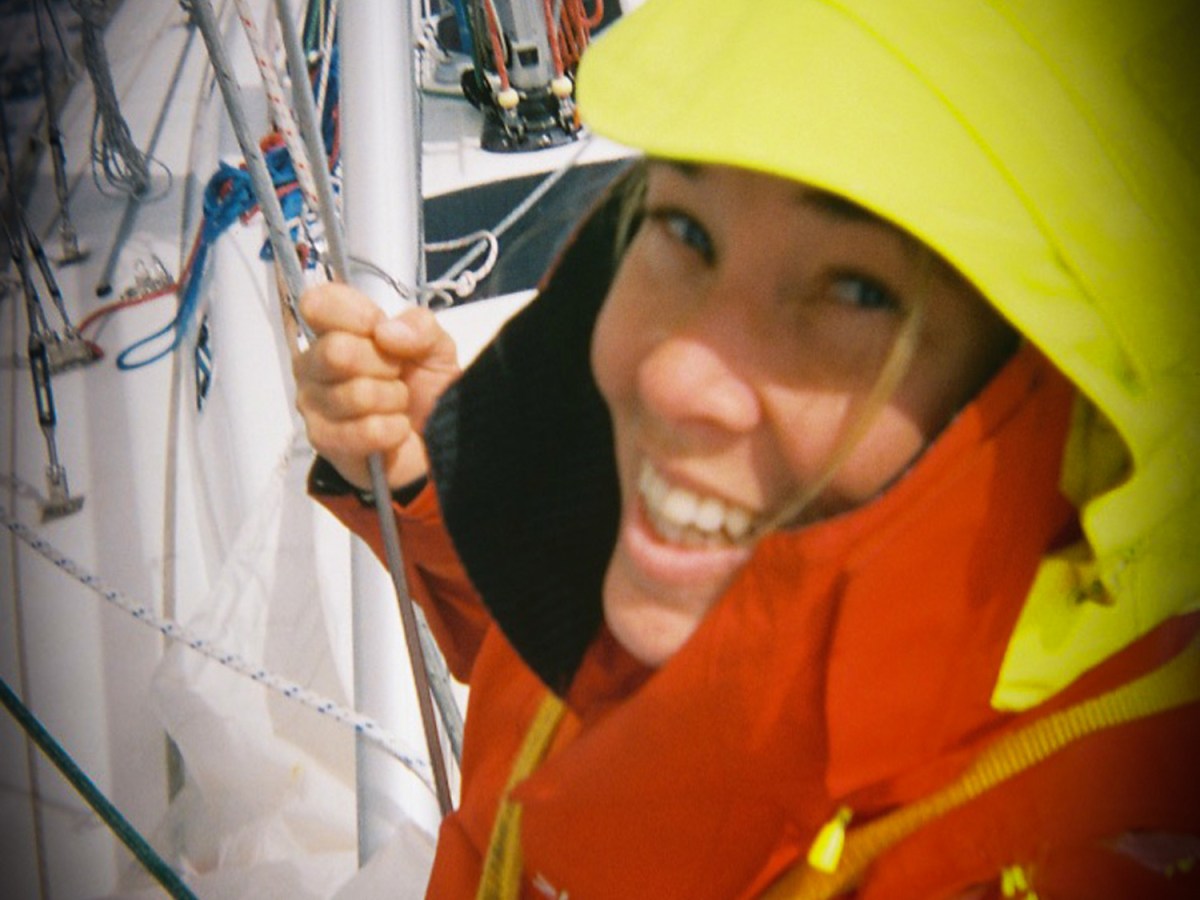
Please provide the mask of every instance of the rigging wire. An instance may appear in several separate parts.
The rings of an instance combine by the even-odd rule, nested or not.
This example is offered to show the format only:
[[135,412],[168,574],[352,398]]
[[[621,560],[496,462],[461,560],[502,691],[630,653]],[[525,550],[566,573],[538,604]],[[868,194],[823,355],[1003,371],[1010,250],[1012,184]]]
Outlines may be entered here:
[[[434,767],[443,815],[451,809],[448,781],[442,768],[441,749],[432,710],[428,706],[431,700],[438,708],[455,760],[461,760],[462,716],[452,695],[449,672],[420,610],[413,603],[408,591],[393,511],[380,456],[376,454],[368,460],[377,510],[383,532],[387,565],[397,596],[430,754]],[[323,222],[334,274],[337,280],[345,282],[348,275],[347,259],[323,145],[317,125],[316,108],[309,90],[302,50],[288,0],[275,0],[277,15],[281,25],[287,62],[293,85],[293,94],[302,133],[310,156],[318,164],[314,167],[320,201],[317,208]]]
[[69,193],[66,174],[66,160],[61,131],[58,124],[57,93],[51,74],[49,53],[44,36],[41,9],[44,4],[55,28],[64,59],[69,66],[69,57],[65,51],[49,1],[34,3],[35,27],[39,46],[40,68],[43,94],[46,106],[45,116],[56,194],[59,210],[60,237],[64,263],[81,261],[86,255],[79,246],[77,233],[69,214]]
[[0,523],[17,538],[61,571],[118,609],[172,641],[180,643],[201,655],[246,678],[339,724],[350,727],[355,733],[379,747],[397,760],[433,792],[428,763],[409,752],[404,743],[374,720],[309,689],[299,683],[270,672],[263,666],[223,647],[175,620],[156,614],[149,604],[140,603],[108,585],[44,539],[33,529],[13,517],[5,505],[0,504]]
[[[316,185],[310,169],[309,157],[299,137],[291,110],[284,98],[283,88],[268,50],[264,47],[261,35],[248,6],[247,0],[234,0],[238,16],[249,44],[262,81],[274,123],[285,143],[305,201],[313,209],[317,209],[319,204]],[[307,74],[303,84],[308,85]]]
[[[229,62],[209,0],[186,0],[206,44],[231,123],[247,166],[253,187],[266,221],[271,244],[288,295],[285,300],[298,327],[309,342],[315,337],[295,306],[305,283],[297,255],[289,240],[281,208],[260,150],[251,136],[242,104],[240,88],[232,76]],[[418,686],[418,697],[440,807],[444,816],[452,809],[448,777],[437,732],[427,671],[428,664],[419,638],[411,600],[408,596],[397,530],[380,454],[373,454],[368,460],[384,541],[387,563],[405,624],[405,636]],[[324,213],[332,220],[332,209]],[[285,0],[276,0],[285,9]]]
[[46,474],[49,498],[42,508],[44,519],[70,515],[82,506],[83,497],[72,497],[69,491],[66,468],[59,461],[56,437],[57,418],[51,382],[50,341],[61,346],[61,339],[48,325],[43,307],[29,272],[22,226],[22,215],[14,184],[13,160],[9,143],[7,118],[0,102],[0,134],[6,171],[8,203],[0,218],[4,233],[9,243],[13,262],[23,286],[28,324],[27,350],[39,424],[46,445],[48,460]]
[[152,877],[174,898],[181,900],[196,900],[196,896],[177,873],[165,861],[101,791],[15,693],[4,679],[0,677],[0,701],[29,736],[108,827],[134,855]]

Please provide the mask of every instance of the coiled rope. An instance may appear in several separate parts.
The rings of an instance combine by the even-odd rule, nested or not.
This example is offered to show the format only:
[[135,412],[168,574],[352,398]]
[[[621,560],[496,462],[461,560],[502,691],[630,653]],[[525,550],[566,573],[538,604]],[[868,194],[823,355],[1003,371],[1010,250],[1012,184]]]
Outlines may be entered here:
[[[258,209],[252,174],[243,169],[221,162],[217,172],[209,180],[204,191],[202,221],[183,273],[175,286],[179,294],[179,304],[175,315],[166,325],[126,347],[116,358],[118,369],[129,370],[144,367],[166,357],[180,346],[188,330],[200,300],[202,283],[209,251],[218,238],[236,222],[247,219]],[[295,174],[285,149],[278,146],[265,152],[265,163],[274,191],[283,193],[285,201],[295,193]],[[153,352],[142,352],[167,336],[170,340]],[[288,253],[295,261],[295,252]]]
[[92,160],[94,177],[99,165],[108,184],[131,194],[141,195],[150,185],[148,160],[133,141],[127,124],[121,113],[101,30],[105,19],[105,5],[103,0],[70,0],[71,6],[82,19],[81,41],[85,64],[94,88],[95,104],[92,140]]

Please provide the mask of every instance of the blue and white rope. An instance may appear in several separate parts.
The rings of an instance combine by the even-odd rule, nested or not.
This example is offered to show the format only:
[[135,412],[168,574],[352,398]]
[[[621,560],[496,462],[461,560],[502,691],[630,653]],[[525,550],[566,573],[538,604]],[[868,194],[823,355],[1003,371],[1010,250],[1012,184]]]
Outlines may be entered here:
[[226,650],[177,622],[158,615],[150,608],[127,597],[62,553],[28,526],[12,518],[7,508],[0,503],[0,520],[11,533],[66,574],[133,618],[225,667],[322,715],[348,727],[398,760],[433,793],[434,789],[429,763],[409,752],[398,738],[372,719],[306,688],[298,683],[274,674],[237,653]]

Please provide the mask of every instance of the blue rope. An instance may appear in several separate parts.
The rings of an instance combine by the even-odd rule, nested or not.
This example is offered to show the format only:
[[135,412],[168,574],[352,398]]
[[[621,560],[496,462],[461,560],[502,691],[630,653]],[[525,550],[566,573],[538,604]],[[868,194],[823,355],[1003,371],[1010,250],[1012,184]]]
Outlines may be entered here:
[[[122,350],[115,360],[118,369],[128,371],[152,364],[174,352],[183,341],[199,303],[203,276],[210,247],[232,224],[256,209],[257,203],[249,173],[244,169],[220,161],[218,170],[210,179],[204,191],[201,231],[191,268],[182,289],[176,314],[166,325]],[[285,220],[298,220],[304,210],[302,194],[290,155],[286,147],[281,145],[266,151],[264,157],[273,186],[282,193],[280,201]],[[337,127],[338,58],[336,47],[332,55],[326,98],[326,108],[322,112],[322,136],[328,153],[332,149]],[[135,358],[140,350],[169,336],[171,341],[148,356]],[[274,257],[268,240],[260,252],[260,258],[269,261]],[[290,229],[293,243],[299,238],[299,227]],[[317,263],[314,257],[307,262],[310,267]]]
[[[122,370],[132,370],[154,363],[176,350],[181,343],[199,304],[202,281],[210,248],[223,233],[243,216],[255,211],[257,204],[250,177],[246,170],[221,162],[218,172],[210,179],[205,189],[201,230],[190,272],[183,287],[176,315],[160,329],[125,348],[116,358],[116,366]],[[286,148],[281,146],[264,154],[274,187],[287,190],[280,199],[285,218],[296,219],[303,211],[303,201],[294,169]],[[137,351],[169,335],[170,343],[148,356],[131,360]],[[268,242],[259,256],[265,260],[272,259]],[[292,228],[292,239],[297,239],[297,228]]]
[[112,831],[117,835],[145,868],[171,896],[183,900],[197,900],[196,896],[178,875],[103,794],[15,694],[4,680],[0,677],[0,700],[26,732]]
[[[137,369],[157,361],[173,352],[181,343],[199,302],[201,285],[209,249],[219,236],[243,215],[253,209],[256,203],[248,172],[221,161],[218,172],[211,177],[204,191],[201,230],[190,272],[181,294],[179,307],[174,318],[159,330],[137,341],[122,351],[116,358],[116,366],[122,370]],[[167,335],[173,335],[170,343],[149,356],[139,359],[130,359],[136,352]]]

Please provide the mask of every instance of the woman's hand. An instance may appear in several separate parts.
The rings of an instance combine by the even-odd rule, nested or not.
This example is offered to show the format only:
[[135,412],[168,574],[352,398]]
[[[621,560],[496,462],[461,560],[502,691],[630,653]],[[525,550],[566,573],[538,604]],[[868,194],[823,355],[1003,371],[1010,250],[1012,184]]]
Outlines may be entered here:
[[346,285],[330,283],[307,290],[300,299],[300,312],[315,336],[308,349],[292,358],[297,389],[296,404],[304,420],[311,445],[349,482],[363,489],[371,489],[366,457],[381,452],[389,488],[400,488],[425,474],[428,467],[421,431],[439,395],[459,374],[455,342],[427,309],[414,307],[389,320],[368,296]]

